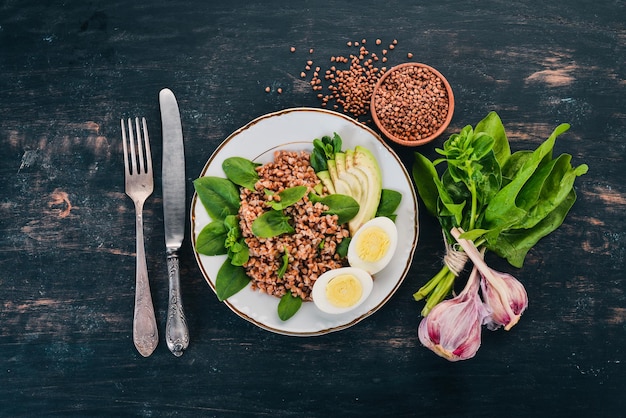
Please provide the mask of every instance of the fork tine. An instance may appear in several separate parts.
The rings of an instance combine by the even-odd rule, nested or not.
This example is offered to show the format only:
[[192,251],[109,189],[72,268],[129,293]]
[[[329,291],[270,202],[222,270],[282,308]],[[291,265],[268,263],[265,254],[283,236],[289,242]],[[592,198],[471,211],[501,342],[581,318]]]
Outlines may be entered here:
[[125,122],[124,119],[121,119],[121,129],[123,145],[125,173],[128,177],[131,173],[130,174],[129,156],[129,150],[128,139],[126,134],[126,130],[124,122]]
[[[128,118],[128,131],[130,146],[130,152],[131,162],[132,174],[138,174],[137,167],[137,158],[135,137],[132,123],[132,119]],[[138,148],[141,150],[141,147]]]
[[138,173],[141,174],[145,173],[144,155],[143,151],[144,147],[142,143],[142,135],[141,128],[139,123],[139,119],[137,116],[135,119],[135,125],[136,139],[137,149],[138,169],[139,169]]
[[148,132],[147,125],[145,117],[142,117],[142,122],[144,137],[145,158],[146,162],[146,171],[149,175],[152,171],[152,160]]

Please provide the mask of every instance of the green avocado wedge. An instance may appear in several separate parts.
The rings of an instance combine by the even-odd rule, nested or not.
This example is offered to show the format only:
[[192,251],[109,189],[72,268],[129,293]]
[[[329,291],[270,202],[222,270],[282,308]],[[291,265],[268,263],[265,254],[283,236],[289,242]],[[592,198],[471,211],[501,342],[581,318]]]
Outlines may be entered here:
[[363,171],[367,180],[367,184],[362,185],[367,192],[362,194],[361,199],[357,200],[360,205],[360,209],[357,214],[348,224],[351,235],[354,235],[359,228],[365,223],[375,217],[380,200],[382,191],[382,173],[375,157],[370,150],[362,146],[356,146],[354,152],[353,167],[357,168]]

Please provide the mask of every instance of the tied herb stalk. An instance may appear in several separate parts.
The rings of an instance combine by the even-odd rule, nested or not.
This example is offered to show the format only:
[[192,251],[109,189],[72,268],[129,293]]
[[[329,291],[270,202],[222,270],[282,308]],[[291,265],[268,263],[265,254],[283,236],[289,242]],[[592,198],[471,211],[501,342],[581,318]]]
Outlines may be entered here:
[[[539,240],[560,226],[577,198],[573,185],[576,178],[589,170],[585,163],[573,168],[570,155],[565,153],[553,159],[553,149],[557,137],[569,129],[568,123],[557,126],[547,140],[534,150],[511,151],[504,127],[497,113],[491,112],[473,128],[469,125],[445,141],[442,149],[435,149],[442,157],[432,161],[416,152],[412,173],[418,192],[428,212],[437,218],[442,229],[447,252],[442,269],[413,295],[416,300],[427,300],[421,314],[426,317],[431,309],[447,297],[451,292],[456,278],[463,269],[468,257],[450,232],[455,228],[464,231],[459,238],[471,241],[479,251],[490,251],[505,259],[514,267],[521,267],[528,252]],[[437,166],[446,165],[440,176]]]

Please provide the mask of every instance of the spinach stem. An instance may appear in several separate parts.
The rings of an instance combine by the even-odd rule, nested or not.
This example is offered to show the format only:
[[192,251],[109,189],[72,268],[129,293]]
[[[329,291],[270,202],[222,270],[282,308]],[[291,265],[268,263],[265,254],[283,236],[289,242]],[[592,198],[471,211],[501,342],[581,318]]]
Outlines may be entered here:
[[445,298],[450,292],[453,286],[456,277],[445,263],[441,270],[413,295],[414,299],[418,301],[425,298],[426,300],[426,304],[421,312],[422,316],[427,316],[431,309]]
[[444,265],[440,271],[434,276],[423,286],[415,293],[413,294],[414,300],[418,301],[427,297],[437,286],[439,282],[449,271],[448,265]]
[[427,316],[431,309],[445,299],[446,296],[451,292],[456,276],[446,267],[446,272],[442,278],[438,282],[437,286],[427,299],[427,301],[421,313],[423,317]]
[[475,226],[475,222],[477,214],[477,195],[476,186],[475,182],[471,182],[471,198],[472,196],[471,205],[470,222],[468,230],[473,230]]

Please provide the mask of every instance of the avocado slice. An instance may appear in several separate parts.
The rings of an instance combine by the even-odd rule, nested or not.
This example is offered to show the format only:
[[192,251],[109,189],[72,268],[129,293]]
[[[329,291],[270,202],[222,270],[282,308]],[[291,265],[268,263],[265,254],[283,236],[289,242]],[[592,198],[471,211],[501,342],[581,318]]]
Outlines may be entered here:
[[322,183],[326,188],[328,192],[328,194],[334,194],[336,193],[335,188],[330,175],[329,171],[325,170],[317,173],[318,178],[320,179]]
[[339,174],[339,180],[345,181],[348,185],[351,191],[350,196],[360,204],[363,197],[367,193],[367,189],[363,189],[362,183],[358,177],[351,172],[345,171]]
[[349,184],[343,179],[342,178],[338,178],[334,184],[336,193],[339,194],[347,195],[348,196],[352,196],[352,189],[351,189]]
[[354,164],[354,150],[352,149],[347,149],[345,152],[346,170],[349,170]]
[[353,162],[354,166],[362,170],[367,178],[367,183],[365,187],[366,192],[359,202],[360,206],[359,212],[348,224],[351,235],[354,235],[359,228],[366,222],[375,217],[380,200],[382,191],[382,173],[375,157],[370,150],[362,146],[356,146],[354,152],[354,157]]
[[336,153],[335,154],[335,164],[337,169],[337,173],[339,177],[343,174],[342,173],[346,171],[346,154],[342,152],[338,152]]
[[337,169],[335,160],[328,160],[327,162],[328,170],[331,179],[334,185],[335,184],[336,184],[338,177]]
[[[369,184],[369,180],[366,172],[362,168],[357,166],[353,166],[345,172],[357,178],[358,182],[359,182],[361,191],[362,191],[361,196],[364,197],[368,194]],[[363,200],[360,204],[365,203]]]

